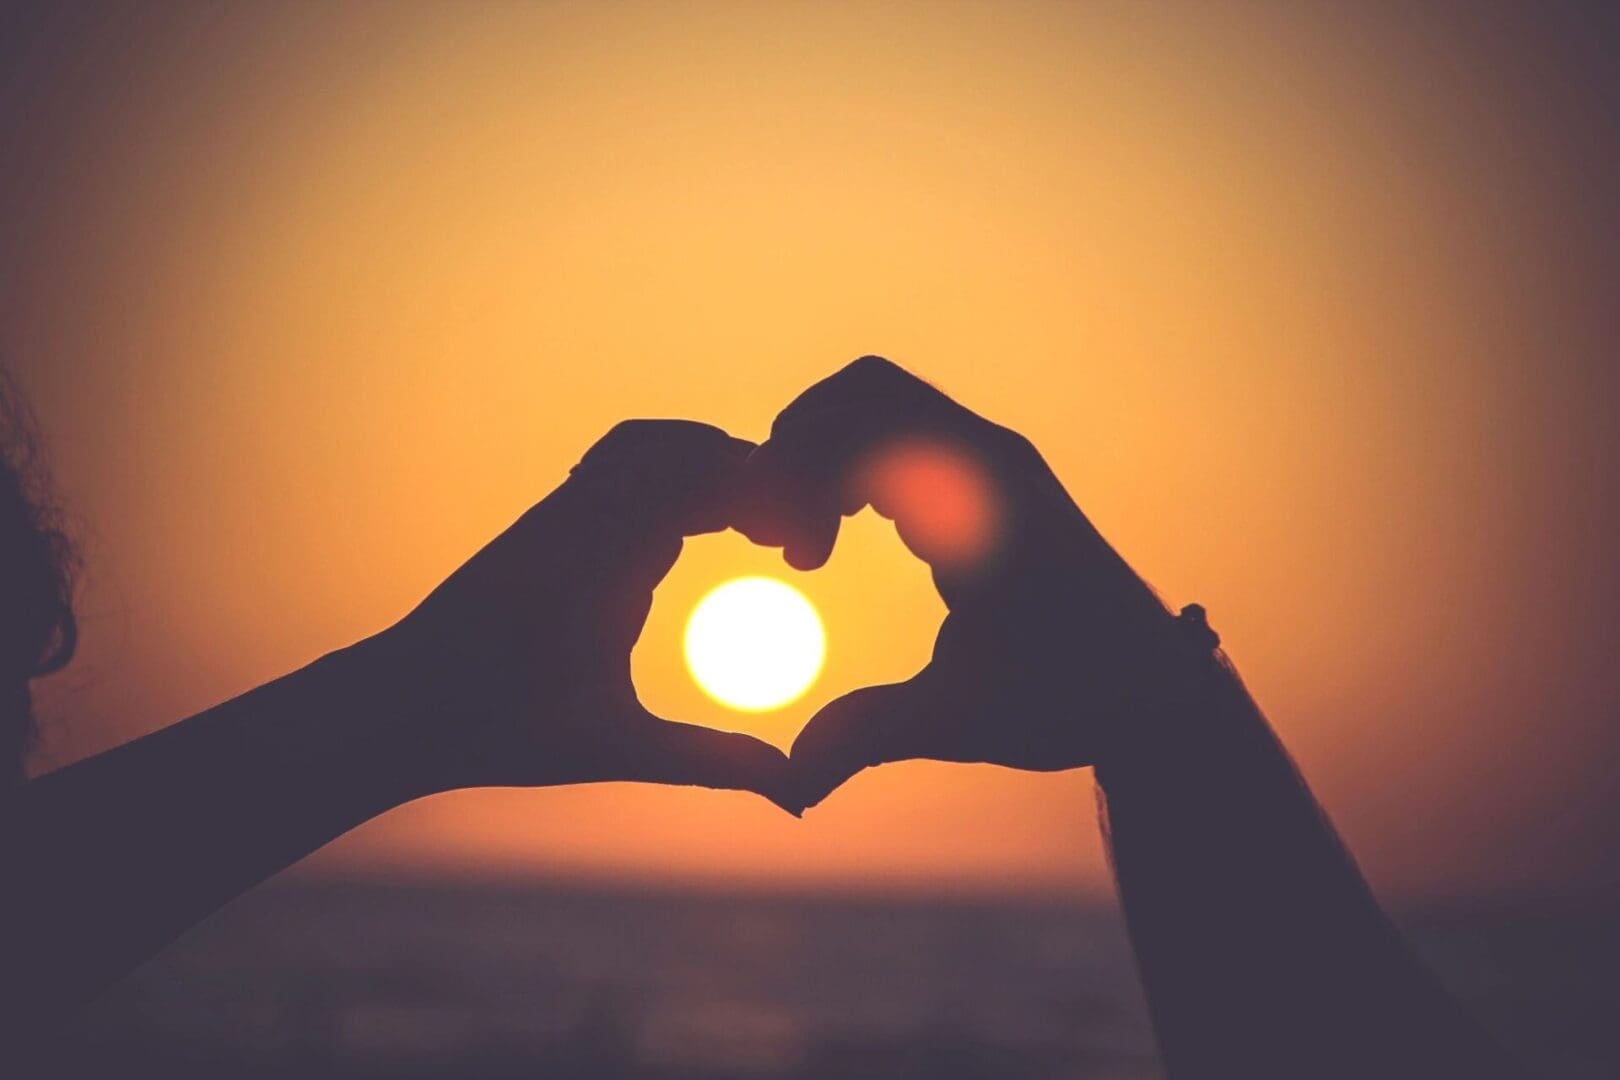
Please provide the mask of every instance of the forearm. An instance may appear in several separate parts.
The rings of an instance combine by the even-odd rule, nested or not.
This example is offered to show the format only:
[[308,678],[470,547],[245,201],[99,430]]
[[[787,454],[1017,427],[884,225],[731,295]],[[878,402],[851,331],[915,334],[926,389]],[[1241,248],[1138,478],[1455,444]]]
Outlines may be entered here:
[[1233,672],[1211,664],[1144,721],[1136,741],[1097,769],[1116,878],[1162,1050],[1172,1075],[1262,1075],[1365,1076],[1502,1075],[1507,1067],[1391,927],[1298,772]]
[[363,644],[333,655],[167,729],[32,781],[19,792],[4,816],[4,858],[7,874],[4,979],[27,992],[31,1012],[45,1019],[88,998],[225,902],[363,821],[429,789],[419,763],[428,760],[399,719],[404,702],[379,699],[374,670],[387,661]]

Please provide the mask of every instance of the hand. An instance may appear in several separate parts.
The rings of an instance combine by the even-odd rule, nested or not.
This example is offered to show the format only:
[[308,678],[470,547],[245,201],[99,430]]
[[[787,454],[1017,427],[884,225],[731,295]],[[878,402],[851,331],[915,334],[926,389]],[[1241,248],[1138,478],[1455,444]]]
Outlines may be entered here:
[[707,425],[671,419],[622,422],[590,449],[566,482],[462,566],[399,624],[379,637],[387,666],[405,678],[410,711],[420,716],[417,741],[432,790],[491,785],[536,786],[621,780],[753,790],[798,813],[786,790],[787,759],[777,749],[752,737],[659,719],[642,708],[632,684],[629,657],[650,609],[653,589],[677,560],[683,537],[727,528],[746,457],[754,446]]
[[1026,438],[981,418],[888,361],[866,356],[803,393],[777,417],[769,438],[750,459],[750,509],[738,527],[755,542],[784,547],[787,562],[804,570],[822,565],[831,553],[841,518],[867,505],[894,521],[903,543],[928,563],[948,610],[929,665],[907,682],[861,689],[829,703],[804,727],[791,752],[798,799],[812,806],[864,766],[913,758],[992,763],[1033,770],[1055,770],[1093,764],[1116,744],[1172,637],[1170,614],[1094,529]]

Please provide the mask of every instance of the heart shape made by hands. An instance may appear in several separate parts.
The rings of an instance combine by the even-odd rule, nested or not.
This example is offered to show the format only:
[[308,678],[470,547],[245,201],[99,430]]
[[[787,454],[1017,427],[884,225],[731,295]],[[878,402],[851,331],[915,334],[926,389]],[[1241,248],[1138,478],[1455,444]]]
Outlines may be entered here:
[[[844,522],[839,543],[827,564],[810,572],[786,566],[780,549],[754,544],[734,529],[687,538],[679,557],[654,592],[649,613],[631,655],[631,677],[639,698],[653,714],[760,738],[785,752],[820,705],[862,686],[906,679],[927,665],[945,610],[927,568],[901,545],[890,522],[864,511]],[[731,611],[705,669],[688,643],[688,633],[699,606],[710,603],[716,590],[746,579],[778,581],[803,596],[823,633],[822,663],[803,659],[806,642],[772,620],[771,611]],[[806,684],[780,694],[771,706],[751,711],[727,690],[753,690],[770,681],[771,666],[796,666]]]
[[883,358],[864,357],[805,391],[776,418],[769,437],[750,457],[732,524],[755,544],[781,549],[789,567],[808,572],[827,563],[844,518],[868,506],[892,521],[905,547],[927,565],[947,610],[928,664],[906,681],[860,688],[826,703],[794,739],[791,758],[795,789],[805,805],[813,805],[853,774],[870,765],[911,758],[993,763],[1043,771],[1092,764],[1106,733],[1107,711],[1137,689],[1141,656],[1150,655],[1168,626],[1165,609],[1099,536],[1028,440],[975,414]]

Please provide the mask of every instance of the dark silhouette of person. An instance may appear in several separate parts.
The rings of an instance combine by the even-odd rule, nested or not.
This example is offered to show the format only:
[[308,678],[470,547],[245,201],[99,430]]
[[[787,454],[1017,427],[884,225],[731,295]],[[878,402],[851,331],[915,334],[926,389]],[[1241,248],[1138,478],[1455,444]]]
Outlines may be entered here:
[[[6,1025],[19,1034],[45,1027],[228,899],[364,820],[418,796],[469,786],[640,780],[753,790],[797,814],[866,766],[916,757],[1047,770],[1095,766],[1117,882],[1164,1061],[1175,1077],[1508,1076],[1511,1067],[1412,954],[1387,919],[1195,608],[1174,617],[1097,533],[1026,439],[980,418],[887,361],[867,356],[806,391],[779,416],[760,448],[690,421],[626,421],[591,448],[566,481],[469,561],[394,627],[163,731],[30,781],[14,768],[0,821],[4,865]],[[827,705],[804,729],[788,758],[758,740],[654,718],[636,700],[628,660],[658,582],[680,554],[682,536],[734,527],[807,569],[829,557],[841,517],[868,503],[894,520],[903,541],[928,562],[949,610],[930,663],[911,681],[859,690]],[[28,681],[67,662],[74,640],[68,550],[30,477],[26,424],[12,432],[0,508],[6,734],[19,753],[28,727]],[[926,447],[920,484],[875,482],[873,463],[896,447]],[[946,543],[961,526],[976,534],[969,545]]]

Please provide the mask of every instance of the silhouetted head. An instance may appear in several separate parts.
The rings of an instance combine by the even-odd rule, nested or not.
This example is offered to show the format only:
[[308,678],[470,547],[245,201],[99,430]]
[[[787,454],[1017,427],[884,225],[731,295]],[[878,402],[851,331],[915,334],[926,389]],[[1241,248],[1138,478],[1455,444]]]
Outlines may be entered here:
[[22,780],[24,756],[34,733],[30,680],[60,669],[71,659],[78,637],[72,602],[76,558],[53,503],[33,415],[12,377],[0,367],[0,791]]

